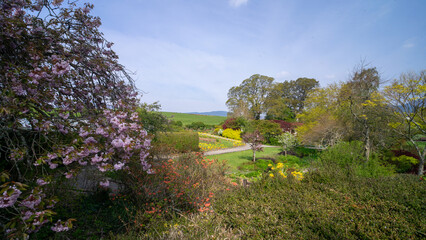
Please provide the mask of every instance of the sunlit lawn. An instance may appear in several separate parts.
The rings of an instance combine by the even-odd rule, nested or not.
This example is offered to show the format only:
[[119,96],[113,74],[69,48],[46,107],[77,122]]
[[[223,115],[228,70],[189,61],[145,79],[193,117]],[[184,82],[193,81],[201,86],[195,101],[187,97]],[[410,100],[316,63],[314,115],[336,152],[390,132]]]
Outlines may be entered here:
[[[253,151],[251,150],[247,150],[245,151],[237,152],[222,154],[218,155],[208,156],[208,158],[220,160],[226,160],[227,163],[229,167],[229,172],[234,172],[238,171],[238,166],[240,166],[253,160]],[[256,158],[269,157],[276,158],[278,153],[282,151],[280,147],[267,147],[266,149],[265,147],[263,152],[256,152]]]

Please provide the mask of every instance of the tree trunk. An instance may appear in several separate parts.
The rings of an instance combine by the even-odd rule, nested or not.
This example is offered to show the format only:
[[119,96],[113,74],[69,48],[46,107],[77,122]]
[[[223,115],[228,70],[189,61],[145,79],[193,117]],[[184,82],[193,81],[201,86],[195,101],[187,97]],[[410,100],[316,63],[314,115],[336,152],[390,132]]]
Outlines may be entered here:
[[365,146],[366,162],[368,162],[369,161],[371,149],[370,143],[370,139],[369,132],[370,134],[370,129],[367,125],[366,131],[365,142]]
[[416,173],[420,176],[422,176],[424,173],[424,167],[426,151],[426,145],[423,149],[423,151],[421,152],[419,147],[416,147],[420,157],[419,167],[418,168],[418,173]]
[[424,167],[425,157],[423,154],[421,157],[420,155],[420,160],[419,164],[418,173],[419,176],[422,176],[424,172]]
[[256,151],[253,150],[253,162],[257,161],[256,160],[256,156],[255,155]]

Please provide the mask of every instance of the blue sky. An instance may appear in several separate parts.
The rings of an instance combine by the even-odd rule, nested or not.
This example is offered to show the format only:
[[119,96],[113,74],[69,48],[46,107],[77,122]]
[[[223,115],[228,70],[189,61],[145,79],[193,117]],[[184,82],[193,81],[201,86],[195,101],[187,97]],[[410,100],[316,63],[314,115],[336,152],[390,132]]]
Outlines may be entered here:
[[274,77],[276,82],[287,80],[294,80],[300,77],[309,77],[317,79],[322,87],[332,83],[347,80],[350,73],[362,59],[378,69],[384,79],[393,79],[398,77],[400,73],[410,71],[419,71],[426,68],[426,0],[404,0],[399,1],[383,0],[347,1],[259,0],[95,0],[92,14],[101,18],[102,22],[101,29],[108,40],[115,43],[113,47],[120,57],[120,62],[133,72],[137,87],[144,92],[142,101],[150,103],[159,100],[163,111],[184,112],[226,110],[227,91],[255,73]]

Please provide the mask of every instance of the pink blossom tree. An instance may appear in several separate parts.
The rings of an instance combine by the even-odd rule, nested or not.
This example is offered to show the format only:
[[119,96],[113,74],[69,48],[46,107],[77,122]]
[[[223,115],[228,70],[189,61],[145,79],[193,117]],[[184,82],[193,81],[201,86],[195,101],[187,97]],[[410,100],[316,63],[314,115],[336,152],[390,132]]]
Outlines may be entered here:
[[[53,209],[58,198],[45,191],[58,177],[71,178],[76,175],[81,168],[90,165],[102,172],[113,171],[129,171],[127,164],[134,160],[139,161],[145,171],[151,173],[151,167],[147,160],[150,140],[141,125],[135,110],[139,101],[133,81],[123,66],[118,63],[118,57],[111,49],[112,43],[105,40],[99,29],[100,19],[89,14],[94,6],[90,4],[78,5],[74,2],[65,3],[61,0],[1,0],[0,5],[0,165],[0,224],[6,238],[25,238],[54,219]],[[51,228],[54,231],[65,231],[72,227],[72,219],[63,221],[58,219]],[[110,183],[106,179],[99,184],[106,186]]]

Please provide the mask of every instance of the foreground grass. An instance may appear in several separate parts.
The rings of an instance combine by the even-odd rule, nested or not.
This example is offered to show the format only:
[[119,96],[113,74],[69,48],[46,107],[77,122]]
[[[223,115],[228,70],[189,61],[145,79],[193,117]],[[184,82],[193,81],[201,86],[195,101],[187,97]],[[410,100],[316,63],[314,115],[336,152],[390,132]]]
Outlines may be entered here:
[[175,121],[180,121],[185,125],[192,124],[190,123],[197,122],[202,122],[207,125],[218,125],[223,122],[226,118],[227,117],[217,116],[202,115],[190,114],[183,113],[165,112],[160,112],[164,115],[170,119],[174,120]]
[[[344,176],[338,172],[331,171],[325,174],[318,172],[306,175],[305,179],[300,182],[293,179],[271,178],[266,176],[260,181],[247,188],[238,188],[224,193],[215,200],[213,207],[214,213],[194,215],[177,218],[164,223],[156,229],[144,234],[144,237],[159,239],[310,239],[425,239],[426,235],[426,183],[414,175],[399,175],[374,179],[370,178],[350,176]],[[128,234],[124,239],[130,239]]]

